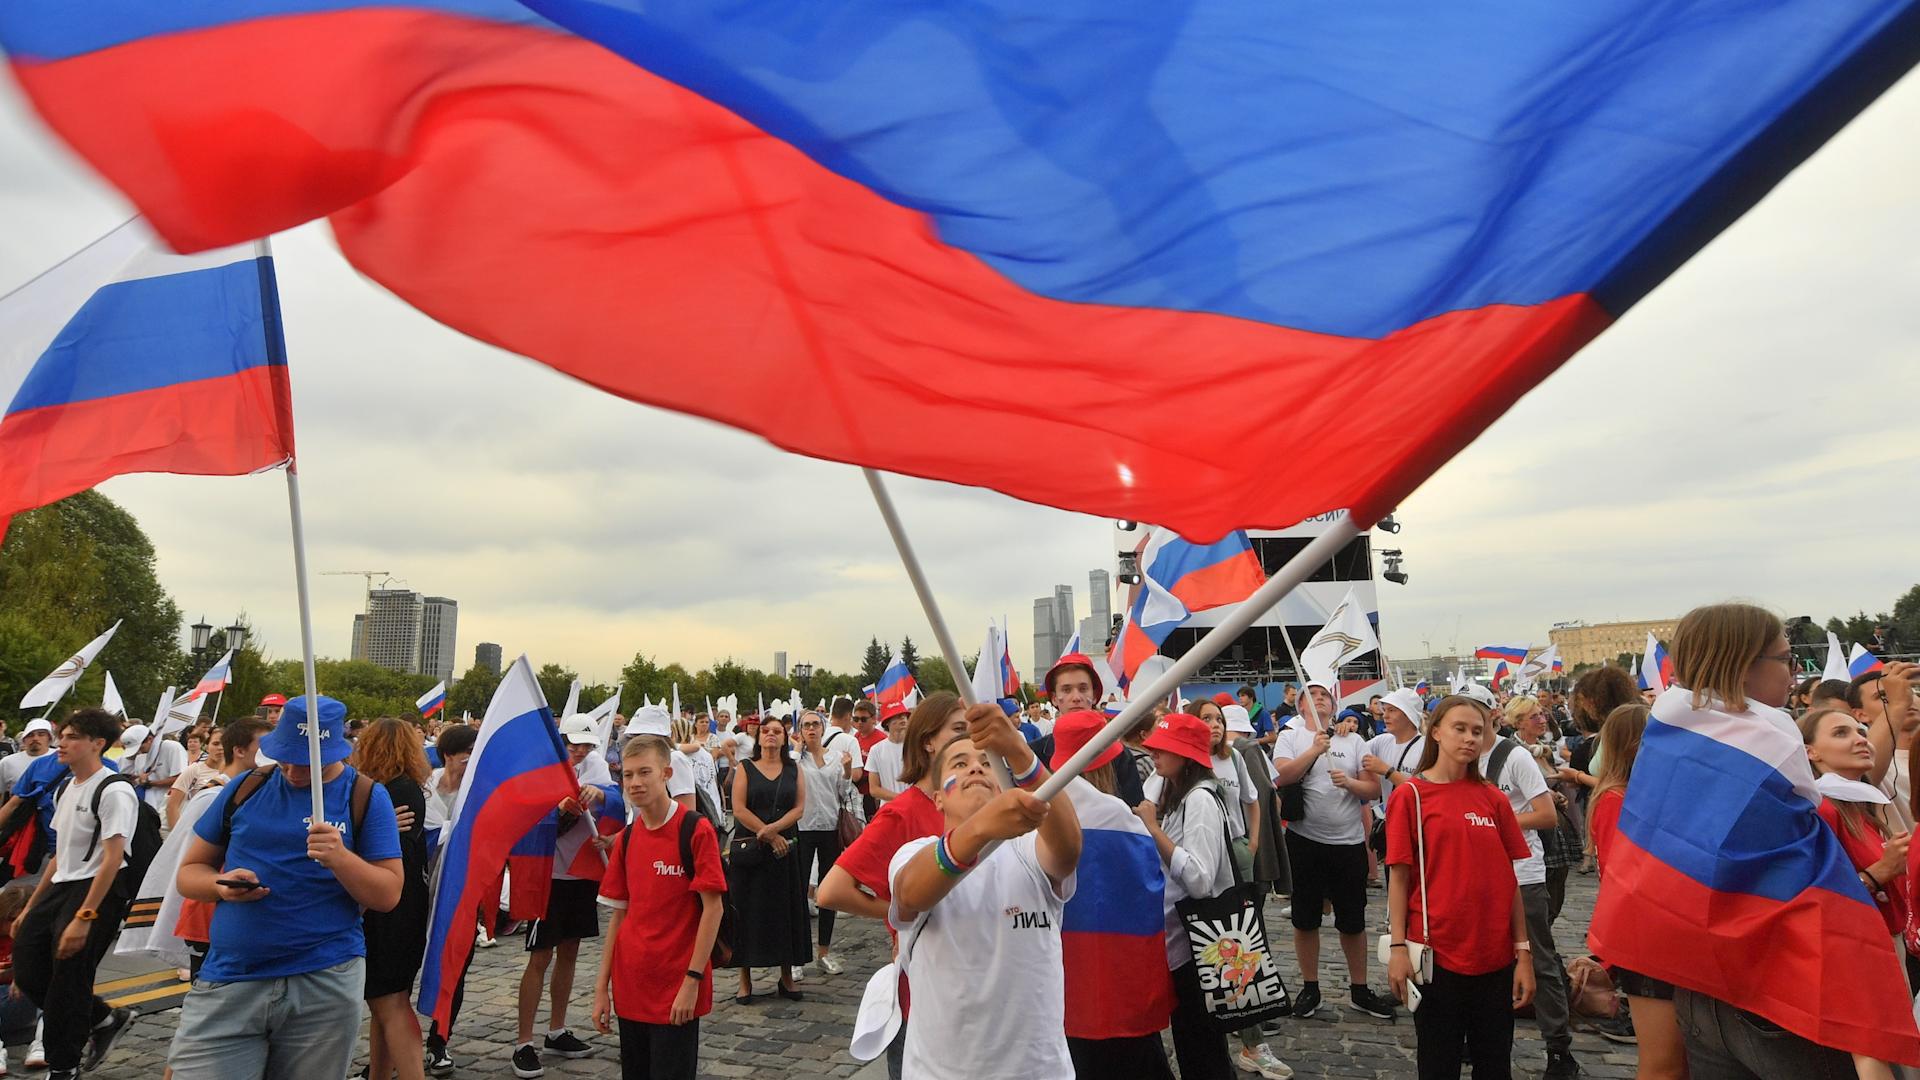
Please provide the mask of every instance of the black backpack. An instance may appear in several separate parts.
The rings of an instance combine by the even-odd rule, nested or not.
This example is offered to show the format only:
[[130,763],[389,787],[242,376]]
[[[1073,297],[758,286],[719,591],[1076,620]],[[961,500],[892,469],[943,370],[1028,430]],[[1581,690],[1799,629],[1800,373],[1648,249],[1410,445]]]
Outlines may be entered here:
[[[116,877],[115,888],[128,898],[134,895],[162,844],[160,817],[156,809],[142,799],[136,789],[136,824],[127,849],[127,861]],[[82,861],[90,860],[98,846],[100,809],[104,794],[110,784],[125,783],[132,787],[133,781],[129,775],[111,771],[96,788],[92,795],[89,808],[96,820],[96,828]],[[70,773],[57,784],[55,795],[56,803],[73,781]]]
[[[722,893],[722,920],[717,930],[711,955],[712,963],[716,970],[732,966],[734,931],[733,919],[734,915],[733,905],[728,901],[728,894]],[[689,811],[683,815],[678,837],[681,864],[689,883],[695,873],[692,840],[700,814]],[[631,837],[635,822],[630,820],[623,831],[621,843],[622,862],[624,868],[631,846]],[[716,844],[719,831],[716,825]],[[696,788],[696,799],[701,798]]]
[[[224,807],[219,845],[223,850],[230,842],[234,817],[238,809],[278,771],[277,766],[261,766],[233,782],[236,788]],[[353,847],[357,854],[363,830],[362,826],[374,783],[371,779],[356,770],[350,798],[350,814],[353,833]]]

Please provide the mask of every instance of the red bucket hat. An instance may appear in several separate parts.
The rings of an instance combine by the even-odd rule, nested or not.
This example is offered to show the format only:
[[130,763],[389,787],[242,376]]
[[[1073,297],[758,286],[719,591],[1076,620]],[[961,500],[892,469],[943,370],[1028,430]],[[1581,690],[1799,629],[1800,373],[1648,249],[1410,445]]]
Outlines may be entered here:
[[1089,674],[1093,684],[1094,696],[1097,700],[1104,695],[1104,688],[1099,674],[1093,663],[1086,655],[1079,653],[1069,653],[1060,657],[1054,666],[1049,669],[1043,680],[1043,687],[1049,697],[1053,695],[1053,685],[1057,676],[1065,670],[1076,667],[1086,670]]
[[1181,713],[1172,713],[1163,718],[1143,741],[1148,748],[1178,754],[1210,769],[1214,766],[1211,754],[1212,731],[1206,722],[1192,715]]
[[881,717],[879,722],[883,728],[897,718],[910,715],[913,710],[903,704],[896,703],[885,707],[882,711]]
[[[1056,723],[1053,733],[1055,751],[1049,766],[1051,770],[1058,770],[1076,753],[1104,728],[1110,719],[1095,710],[1075,710],[1065,714]],[[1123,750],[1118,740],[1094,758],[1085,768],[1092,769],[1111,763]]]

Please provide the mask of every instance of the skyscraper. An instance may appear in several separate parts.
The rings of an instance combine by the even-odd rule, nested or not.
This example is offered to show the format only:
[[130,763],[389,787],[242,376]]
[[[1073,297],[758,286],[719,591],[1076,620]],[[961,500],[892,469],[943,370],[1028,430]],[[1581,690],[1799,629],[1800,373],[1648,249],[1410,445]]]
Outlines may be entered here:
[[367,616],[363,613],[356,613],[353,618],[353,625],[350,646],[350,659],[354,661],[363,661],[367,659],[366,624]]
[[1064,639],[1056,634],[1054,619],[1055,611],[1054,598],[1050,596],[1036,599],[1033,604],[1033,626],[1034,672],[1036,681],[1040,680],[1057,659],[1064,644]]
[[498,643],[483,642],[477,645],[475,653],[475,665],[486,669],[496,675],[501,673],[503,665],[502,647]]
[[[1102,627],[1097,640],[1103,643],[1111,629],[1111,581],[1109,573],[1102,569],[1094,569],[1089,574],[1090,591],[1089,596],[1090,617]],[[1083,643],[1090,649],[1097,647],[1095,639],[1083,632]]]
[[397,672],[420,673],[420,637],[423,603],[421,594],[405,589],[374,589],[367,594],[368,610],[364,618],[363,659]]
[[450,680],[453,673],[456,653],[457,601],[443,597],[425,597],[422,602],[422,618],[420,634],[419,673],[431,675],[440,680]]

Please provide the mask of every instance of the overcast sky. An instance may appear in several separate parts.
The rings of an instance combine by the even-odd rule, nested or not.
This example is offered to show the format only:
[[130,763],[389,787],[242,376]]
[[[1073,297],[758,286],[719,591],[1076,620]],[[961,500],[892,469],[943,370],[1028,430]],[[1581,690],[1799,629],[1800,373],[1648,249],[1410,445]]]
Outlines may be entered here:
[[[1553,621],[1669,617],[1702,602],[1742,596],[1795,616],[1882,609],[1920,577],[1920,158],[1920,78],[1909,76],[1757,208],[1435,475],[1399,509],[1410,586],[1380,585],[1384,646],[1398,656],[1498,640],[1543,643]],[[931,638],[856,468],[786,455],[751,435],[617,399],[441,327],[357,275],[316,225],[275,238],[289,344],[312,569],[389,571],[399,585],[459,600],[459,670],[483,639],[611,681],[636,650],[698,668],[725,654],[768,668],[775,650],[837,670],[855,667],[868,636]],[[893,489],[965,652],[977,648],[987,617],[1010,616],[1017,664],[1031,658],[1031,599],[1069,582],[1084,616],[1087,570],[1110,565],[1109,523],[967,489],[896,477]],[[271,655],[299,655],[284,484],[278,473],[248,478],[123,477],[102,488],[137,515],[158,548],[161,578],[187,615],[222,624],[244,609]],[[0,84],[0,291],[9,290],[125,219],[131,210],[42,130],[10,83]],[[358,576],[314,578],[315,641],[322,655],[343,656],[365,583]]]

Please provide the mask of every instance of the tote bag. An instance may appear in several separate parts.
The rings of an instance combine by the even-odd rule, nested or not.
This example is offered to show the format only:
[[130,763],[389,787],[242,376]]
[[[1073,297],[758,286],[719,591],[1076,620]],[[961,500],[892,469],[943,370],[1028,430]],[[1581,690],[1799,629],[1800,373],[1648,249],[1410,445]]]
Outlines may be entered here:
[[[1201,1000],[1213,1029],[1222,1032],[1232,1032],[1291,1013],[1290,997],[1268,943],[1261,912],[1259,888],[1244,876],[1236,860],[1231,857],[1232,845],[1230,834],[1226,840],[1234,884],[1213,897],[1181,899],[1175,908],[1188,934],[1194,963],[1187,971],[1198,981]],[[1225,833],[1225,799],[1214,784],[1205,787],[1221,805]]]

